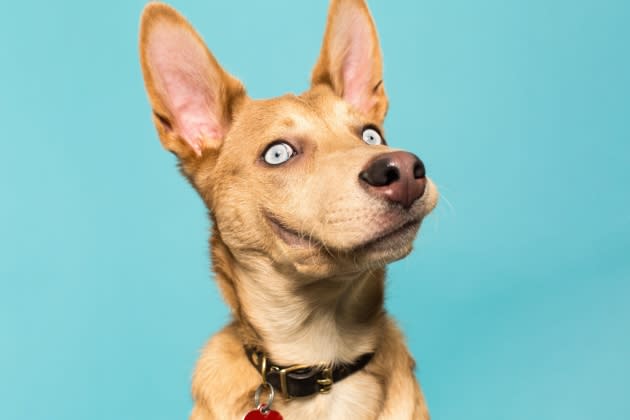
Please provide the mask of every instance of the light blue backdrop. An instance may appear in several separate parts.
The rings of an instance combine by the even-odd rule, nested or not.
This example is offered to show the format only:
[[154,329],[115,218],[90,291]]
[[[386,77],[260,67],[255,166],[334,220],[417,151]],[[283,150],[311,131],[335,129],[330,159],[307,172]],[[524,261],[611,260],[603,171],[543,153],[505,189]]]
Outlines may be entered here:
[[[414,255],[391,267],[387,305],[403,326],[420,367],[419,375],[435,420],[627,419],[630,411],[630,157],[630,2],[619,0],[525,0],[371,1],[384,49],[386,85],[392,102],[387,125],[389,142],[420,154],[444,196],[439,206],[425,224]],[[189,414],[189,380],[200,346],[229,318],[209,274],[206,214],[201,202],[176,171],[173,157],[161,149],[152,125],[137,60],[137,23],[144,1],[14,2],[3,4],[0,19],[0,419],[12,420],[183,419]],[[172,2],[194,23],[224,66],[245,82],[254,98],[304,90],[318,51],[326,13],[325,1],[179,1]]]

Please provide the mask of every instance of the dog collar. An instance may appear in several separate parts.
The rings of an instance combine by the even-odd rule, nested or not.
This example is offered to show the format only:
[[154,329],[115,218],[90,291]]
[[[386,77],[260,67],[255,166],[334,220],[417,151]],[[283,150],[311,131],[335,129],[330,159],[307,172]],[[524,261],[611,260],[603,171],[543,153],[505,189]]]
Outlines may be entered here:
[[245,347],[245,351],[249,360],[262,376],[263,383],[267,382],[272,385],[274,389],[279,390],[286,400],[295,397],[305,397],[320,393],[328,393],[331,389],[333,384],[340,381],[365,367],[373,357],[375,353],[364,353],[351,364],[343,364],[332,367],[323,363],[314,366],[306,365],[295,365],[284,367],[269,361],[264,353],[252,347]]

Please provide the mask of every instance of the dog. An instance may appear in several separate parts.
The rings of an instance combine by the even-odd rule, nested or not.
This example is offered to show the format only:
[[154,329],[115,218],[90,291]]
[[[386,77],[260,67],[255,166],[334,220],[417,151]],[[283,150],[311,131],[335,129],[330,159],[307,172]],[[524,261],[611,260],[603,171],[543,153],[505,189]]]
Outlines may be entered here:
[[389,105],[383,81],[381,52],[374,22],[364,0],[331,0],[322,50],[313,70],[310,89],[299,95],[290,94],[267,100],[249,99],[243,85],[220,66],[201,38],[185,18],[167,4],[153,2],[144,7],[140,27],[140,62],[155,124],[162,146],[177,156],[180,169],[208,207],[212,223],[211,256],[216,280],[233,316],[232,322],[209,340],[197,364],[192,381],[193,406],[191,420],[259,418],[312,419],[429,419],[427,407],[414,373],[415,363],[400,331],[383,307],[386,264],[409,254],[422,221],[436,205],[439,195],[421,160],[411,153],[389,147],[382,126]]

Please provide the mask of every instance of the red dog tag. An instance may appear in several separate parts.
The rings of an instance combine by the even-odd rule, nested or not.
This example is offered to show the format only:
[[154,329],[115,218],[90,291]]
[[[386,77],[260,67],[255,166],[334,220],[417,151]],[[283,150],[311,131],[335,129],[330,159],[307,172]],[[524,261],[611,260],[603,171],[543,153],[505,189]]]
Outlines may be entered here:
[[258,409],[253,410],[246,414],[243,420],[283,420],[283,418],[279,412],[272,410],[264,411],[265,406],[264,404]]

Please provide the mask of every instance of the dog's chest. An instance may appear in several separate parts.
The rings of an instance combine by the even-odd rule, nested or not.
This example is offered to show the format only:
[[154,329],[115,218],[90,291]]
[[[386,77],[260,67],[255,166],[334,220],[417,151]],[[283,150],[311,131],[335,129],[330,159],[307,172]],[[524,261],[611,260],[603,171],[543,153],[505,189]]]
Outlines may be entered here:
[[334,385],[332,391],[327,394],[322,394],[309,398],[295,399],[287,403],[279,404],[277,408],[286,420],[322,419],[329,420],[347,419],[364,420],[371,420],[376,419],[383,402],[382,388],[373,376],[362,372],[353,375]]

